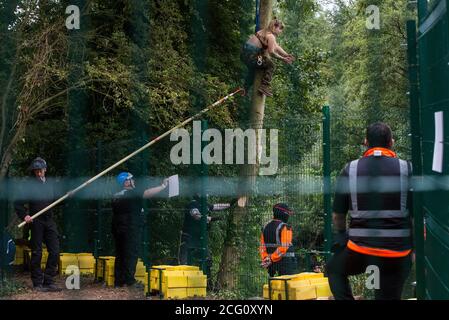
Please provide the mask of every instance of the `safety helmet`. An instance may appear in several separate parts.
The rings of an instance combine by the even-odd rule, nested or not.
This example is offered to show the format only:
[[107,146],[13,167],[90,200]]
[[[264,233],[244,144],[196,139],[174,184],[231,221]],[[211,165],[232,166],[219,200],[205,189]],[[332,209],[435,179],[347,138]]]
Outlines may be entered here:
[[29,171],[35,170],[46,169],[47,167],[46,161],[43,158],[37,157],[31,163],[29,167]]
[[274,217],[281,220],[285,222],[287,222],[288,218],[294,213],[293,210],[290,209],[287,204],[283,203],[278,203],[273,206],[273,211]]
[[116,179],[117,179],[117,183],[121,186],[119,187],[123,187],[125,181],[134,177],[133,176],[131,173],[127,172],[122,172],[120,173],[119,173]]

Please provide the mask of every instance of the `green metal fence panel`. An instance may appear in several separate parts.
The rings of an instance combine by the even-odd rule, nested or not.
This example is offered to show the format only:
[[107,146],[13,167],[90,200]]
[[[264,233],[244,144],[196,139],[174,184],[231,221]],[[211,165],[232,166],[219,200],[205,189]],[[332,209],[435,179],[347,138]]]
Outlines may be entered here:
[[[413,174],[415,181],[422,183],[422,159],[421,136],[421,117],[419,101],[419,93],[418,70],[417,53],[416,22],[412,20],[407,21],[408,55],[410,91],[410,121],[412,144],[412,152]],[[412,194],[414,225],[414,235],[416,258],[416,277],[417,283],[416,294],[418,299],[423,299],[425,295],[425,280],[424,257],[424,230],[422,204],[422,193],[416,188]]]
[[[424,247],[426,298],[431,299],[449,299],[449,279],[447,275],[449,247],[449,200],[447,196],[447,182],[441,180],[449,171],[448,162],[444,160],[449,155],[447,145],[449,130],[445,129],[449,120],[449,91],[447,87],[449,82],[448,66],[449,62],[449,22],[448,9],[449,2],[446,0],[434,1],[427,7],[427,11],[423,12],[426,1],[419,1],[420,15],[420,21],[418,29],[420,97],[421,107],[420,111],[422,128],[423,180],[425,185],[432,185],[433,187],[423,192],[422,201],[426,234],[424,242]],[[438,130],[438,118],[441,114],[443,119],[443,132],[442,141],[436,141]],[[439,156],[438,147],[441,147],[442,165],[441,169],[437,164]]]

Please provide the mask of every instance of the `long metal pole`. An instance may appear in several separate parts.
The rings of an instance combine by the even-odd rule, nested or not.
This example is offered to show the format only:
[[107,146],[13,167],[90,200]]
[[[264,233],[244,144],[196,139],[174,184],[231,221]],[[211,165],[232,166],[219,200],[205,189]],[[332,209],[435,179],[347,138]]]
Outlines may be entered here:
[[[141,152],[157,142],[170,134],[174,131],[184,126],[195,119],[195,118],[199,117],[215,107],[221,104],[244,89],[240,88],[235,91],[222,98],[203,110],[174,127],[163,134],[159,136],[140,148],[114,164],[103,171],[82,184],[76,188],[70,191],[60,198],[45,208],[33,215],[31,218],[34,219],[60,203],[69,197],[73,195],[107,173],[120,165]],[[24,221],[17,226],[20,228],[22,227],[27,223]]]

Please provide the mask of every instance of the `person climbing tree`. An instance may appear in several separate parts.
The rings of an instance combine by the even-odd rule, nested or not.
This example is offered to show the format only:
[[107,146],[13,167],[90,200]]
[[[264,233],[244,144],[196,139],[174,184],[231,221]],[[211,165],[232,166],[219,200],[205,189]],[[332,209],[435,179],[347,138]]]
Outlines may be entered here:
[[291,64],[295,59],[293,55],[289,54],[277,43],[276,39],[283,31],[284,25],[279,19],[275,18],[269,23],[267,28],[263,29],[252,35],[250,37],[244,45],[242,50],[241,57],[242,61],[248,66],[248,74],[245,80],[244,86],[246,91],[250,88],[254,80],[255,70],[260,68],[263,72],[261,84],[257,91],[262,95],[272,96],[271,82],[275,66],[270,57],[274,57],[283,61],[288,64]]

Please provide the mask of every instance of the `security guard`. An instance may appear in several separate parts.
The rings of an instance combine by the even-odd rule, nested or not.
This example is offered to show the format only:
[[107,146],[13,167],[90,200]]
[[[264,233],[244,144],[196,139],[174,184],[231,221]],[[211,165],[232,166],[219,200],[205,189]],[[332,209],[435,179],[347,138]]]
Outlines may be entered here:
[[113,218],[112,219],[112,232],[115,243],[115,251],[116,255],[115,262],[115,287],[129,286],[133,286],[137,283],[134,277],[138,258],[138,248],[140,237],[140,229],[142,224],[143,200],[153,197],[167,187],[169,179],[165,179],[161,185],[153,188],[146,189],[136,188],[135,182],[131,173],[127,172],[121,172],[117,177],[117,181],[122,190],[114,195],[112,203]]
[[[48,206],[58,197],[53,183],[46,179],[47,162],[43,159],[39,157],[33,160],[29,168],[33,178],[26,182],[26,189],[21,187],[20,195],[17,195],[14,203],[15,211],[19,218],[30,224],[31,234],[30,245],[32,250],[30,268],[33,286],[35,291],[61,291],[54,283],[54,278],[57,272],[59,257],[59,236],[56,224],[52,217],[52,209],[46,212],[35,219],[31,219],[31,216]],[[43,241],[48,249],[48,257],[44,274],[41,268],[42,246]],[[26,204],[29,208],[27,211]]]
[[[335,298],[342,300],[354,300],[347,276],[370,272],[374,275],[373,282],[376,300],[391,300],[401,299],[402,289],[410,271],[412,247],[409,186],[409,178],[412,174],[411,163],[397,158],[396,154],[391,149],[394,143],[390,127],[383,123],[374,123],[367,128],[365,144],[368,148],[361,159],[355,160],[347,164],[337,181],[333,210],[333,220],[335,232],[333,249],[335,253],[328,263],[327,270],[331,289]],[[349,229],[346,232],[346,215],[349,211],[350,218]]]
[[[184,213],[184,221],[182,230],[179,251],[179,264],[184,265],[190,263],[196,263],[193,258],[198,255],[201,244],[200,238],[201,232],[201,219],[202,215],[201,210],[201,198],[199,193],[196,193],[193,198],[188,204]],[[207,216],[207,223],[213,222],[221,219],[221,217],[213,217],[209,216],[209,212],[226,210],[232,206],[237,202],[237,198],[230,203],[207,204],[207,212],[205,213]],[[207,268],[210,269],[211,265],[211,259],[209,253],[208,254]],[[208,270],[205,271],[209,274]]]
[[289,217],[294,213],[285,203],[279,203],[273,206],[273,218],[263,229],[260,238],[260,245],[259,249],[262,262],[261,266],[267,269],[270,277],[274,277],[276,274],[281,275],[287,275],[296,273],[297,261],[294,252],[294,248],[292,242],[292,230],[291,226],[287,224]]

